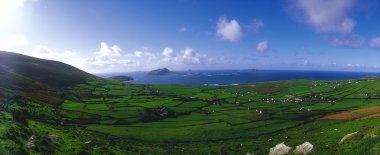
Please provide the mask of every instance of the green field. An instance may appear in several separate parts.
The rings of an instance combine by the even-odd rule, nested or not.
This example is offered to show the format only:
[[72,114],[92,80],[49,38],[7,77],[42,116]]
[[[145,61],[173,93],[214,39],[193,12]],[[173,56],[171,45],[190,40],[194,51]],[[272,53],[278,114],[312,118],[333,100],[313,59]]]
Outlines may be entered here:
[[[55,154],[65,153],[70,154],[84,153],[97,154],[213,154],[268,154],[271,147],[283,142],[287,145],[294,147],[305,142],[309,142],[314,145],[311,154],[380,154],[380,148],[380,114],[380,110],[366,113],[366,109],[380,106],[380,80],[321,81],[314,81],[300,80],[269,82],[218,87],[174,85],[137,85],[102,79],[91,78],[84,84],[78,84],[70,87],[62,104],[58,106],[54,106],[35,102],[25,102],[22,106],[18,104],[7,104],[8,112],[15,109],[27,112],[27,129],[19,128],[20,132],[13,133],[20,140],[8,140],[6,132],[11,130],[9,125],[2,125],[0,132],[2,136],[1,149],[10,152],[20,150],[34,154],[49,152]],[[362,108],[364,113],[357,117],[344,119],[333,115]],[[31,134],[39,138],[36,147],[31,149],[25,147]],[[9,123],[13,121],[9,113],[3,112],[0,117],[3,124]],[[339,141],[346,135],[355,132],[359,133],[340,144]],[[46,140],[46,136],[54,134],[61,138],[57,141]],[[27,130],[28,135],[22,134],[21,130]]]

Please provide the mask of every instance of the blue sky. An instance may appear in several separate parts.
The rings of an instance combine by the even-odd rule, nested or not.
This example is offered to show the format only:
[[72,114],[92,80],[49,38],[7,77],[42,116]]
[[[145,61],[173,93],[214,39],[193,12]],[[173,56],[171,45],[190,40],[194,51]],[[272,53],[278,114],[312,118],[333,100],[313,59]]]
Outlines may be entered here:
[[228,0],[221,1],[205,0],[71,0],[0,0],[0,49],[16,52],[41,58],[50,59],[64,62],[93,73],[108,72],[123,72],[154,69],[164,67],[175,70],[200,69],[252,69],[327,70],[352,71],[365,71],[378,72],[380,68],[380,0],[272,0],[264,1],[242,0],[238,1]]

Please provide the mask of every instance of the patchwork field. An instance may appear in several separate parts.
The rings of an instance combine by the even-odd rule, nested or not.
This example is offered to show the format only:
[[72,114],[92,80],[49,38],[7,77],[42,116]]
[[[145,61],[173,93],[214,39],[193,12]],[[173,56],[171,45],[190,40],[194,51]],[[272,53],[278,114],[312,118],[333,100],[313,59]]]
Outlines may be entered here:
[[[270,148],[283,142],[289,146],[294,147],[305,142],[309,142],[314,146],[311,153],[316,154],[379,154],[380,144],[380,119],[380,81],[372,80],[326,81],[309,81],[305,80],[281,81],[247,84],[232,86],[196,86],[174,85],[137,85],[102,79],[93,79],[84,84],[78,84],[70,88],[64,102],[59,107],[33,103],[29,103],[22,107],[17,107],[27,111],[30,116],[29,122],[30,132],[37,136],[42,137],[51,134],[63,137],[60,141],[49,143],[48,147],[36,147],[40,149],[24,149],[28,152],[38,153],[54,146],[53,153],[58,153],[57,149],[72,154],[80,152],[94,154],[110,153],[123,154],[268,154]],[[344,136],[354,132],[359,133],[340,144],[339,143]],[[67,146],[68,142],[75,144],[74,149]],[[28,139],[20,142],[27,144]]]

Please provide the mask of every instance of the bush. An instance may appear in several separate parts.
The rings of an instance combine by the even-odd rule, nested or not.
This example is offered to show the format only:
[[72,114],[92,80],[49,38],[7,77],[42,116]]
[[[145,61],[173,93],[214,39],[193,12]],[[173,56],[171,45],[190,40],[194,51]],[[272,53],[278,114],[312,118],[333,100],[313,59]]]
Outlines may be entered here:
[[14,112],[13,114],[12,112],[13,119],[17,122],[25,126],[29,126],[28,125],[27,119],[24,113],[22,112]]

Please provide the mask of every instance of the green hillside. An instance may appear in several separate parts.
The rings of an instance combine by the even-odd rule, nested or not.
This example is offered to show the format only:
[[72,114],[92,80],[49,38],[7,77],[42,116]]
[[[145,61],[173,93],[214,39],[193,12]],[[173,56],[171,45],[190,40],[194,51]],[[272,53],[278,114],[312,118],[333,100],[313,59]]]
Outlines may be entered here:
[[77,84],[86,82],[86,79],[95,77],[94,76],[69,65],[60,62],[35,58],[19,54],[0,51],[0,91],[2,92],[0,95],[0,101],[24,99],[28,99],[32,101],[36,101],[48,104],[59,104],[63,101],[64,89],[67,87]]
[[195,154],[268,154],[271,148],[283,142],[293,148],[289,153],[296,153],[296,146],[308,141],[313,145],[310,154],[380,154],[380,80],[372,78],[354,80],[330,81],[291,80],[218,87],[204,86],[169,85],[142,85],[125,83],[114,80],[98,78],[68,65],[59,62],[44,60],[6,52],[0,52],[0,154]]

